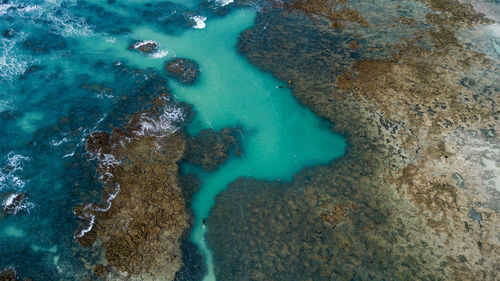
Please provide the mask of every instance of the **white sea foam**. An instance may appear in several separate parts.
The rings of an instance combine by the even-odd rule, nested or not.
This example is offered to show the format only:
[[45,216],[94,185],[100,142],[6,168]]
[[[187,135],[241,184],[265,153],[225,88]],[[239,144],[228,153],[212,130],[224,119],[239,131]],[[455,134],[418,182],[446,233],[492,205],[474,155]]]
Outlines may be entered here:
[[120,191],[120,185],[116,184],[115,192],[111,194],[108,194],[109,196],[107,200],[106,199],[107,206],[103,208],[95,206],[91,203],[85,206],[83,212],[83,216],[80,216],[80,218],[89,220],[89,225],[85,228],[81,230],[78,234],[74,235],[79,238],[81,238],[82,237],[92,229],[95,222],[95,215],[88,211],[97,212],[108,212],[112,205],[112,202],[116,197]]
[[195,21],[195,26],[194,24],[193,28],[200,29],[204,29],[206,26],[205,22],[207,18],[203,16],[197,15],[199,16],[194,16],[190,18]]
[[0,191],[4,188],[16,189],[16,190],[24,188],[25,182],[17,174],[18,171],[22,171],[23,169],[24,162],[29,161],[31,158],[10,152],[7,157],[6,163],[2,169],[0,169]]
[[5,200],[4,201],[2,205],[3,208],[9,208],[9,210],[12,210],[12,214],[15,215],[19,212],[23,210],[25,210],[29,213],[31,209],[35,207],[35,203],[28,202],[27,198],[23,198],[20,203],[20,204],[15,205],[15,201],[14,201],[17,196],[19,196],[19,193],[13,193]]
[[160,50],[151,54],[151,57],[156,58],[162,58],[168,55],[169,52],[166,50]]
[[133,133],[138,136],[149,136],[162,137],[171,134],[179,129],[175,124],[176,121],[184,120],[184,114],[181,108],[176,107],[166,106],[162,114],[157,118],[152,118],[145,113],[144,113],[139,117],[140,121],[140,125],[139,130],[134,131]]
[[0,16],[7,14],[9,9],[10,8],[16,6],[13,4],[2,4],[4,5],[0,5]]
[[216,0],[216,2],[222,6],[225,6],[229,4],[234,2],[234,0]]
[[69,138],[68,140],[65,136],[64,138],[57,141],[56,140],[52,140],[50,143],[51,146],[58,146],[69,141]]
[[99,158],[99,165],[101,165],[107,168],[113,167],[113,166],[121,164],[121,161],[116,160],[115,156],[111,154],[100,154]]
[[19,32],[15,38],[8,39],[3,37],[0,41],[0,80],[12,81],[15,78],[24,72],[28,67],[28,66],[36,61],[35,58],[19,53],[15,48],[18,43],[23,40],[27,37],[23,32]]
[[46,1],[42,4],[38,5],[12,4],[4,5],[0,5],[0,15],[7,14],[17,18],[21,18],[27,21],[42,21],[47,23],[54,32],[64,36],[86,36],[95,35],[95,34],[83,17],[77,17],[70,12],[70,9],[61,6],[69,4],[73,5],[77,2],[72,0],[70,1]]

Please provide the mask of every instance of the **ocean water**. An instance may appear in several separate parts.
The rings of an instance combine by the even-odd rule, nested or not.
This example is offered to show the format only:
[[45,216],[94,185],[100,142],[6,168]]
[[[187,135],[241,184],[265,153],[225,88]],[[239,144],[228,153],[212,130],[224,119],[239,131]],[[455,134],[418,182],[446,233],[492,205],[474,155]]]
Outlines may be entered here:
[[[199,8],[199,1],[194,0],[173,2],[128,0],[111,3],[107,1],[19,0],[0,4],[0,31],[13,30],[1,38],[0,51],[0,196],[3,205],[15,194],[24,193],[28,199],[16,214],[0,217],[0,269],[9,266],[17,267],[21,276],[31,276],[37,280],[80,280],[91,275],[82,258],[90,259],[92,253],[83,249],[72,239],[80,224],[72,210],[81,202],[99,200],[102,187],[95,169],[95,162],[86,156],[85,137],[93,131],[108,131],[123,124],[131,114],[149,107],[153,98],[158,94],[157,85],[168,85],[176,98],[193,105],[196,115],[186,129],[193,135],[206,128],[241,127],[243,154],[239,157],[233,157],[216,171],[208,173],[191,166],[184,166],[185,172],[196,172],[203,182],[200,191],[194,195],[192,206],[195,216],[195,224],[191,237],[206,259],[208,270],[205,280],[215,280],[210,249],[205,242],[202,222],[209,214],[216,195],[238,177],[288,181],[302,168],[327,163],[342,155],[346,146],[343,137],[331,131],[331,125],[316,116],[292,97],[287,81],[279,81],[248,63],[236,50],[238,34],[253,24],[256,10],[248,8],[235,8],[222,18]],[[165,61],[176,57],[184,57],[196,60],[202,73],[196,84],[187,87],[164,77]],[[137,40],[153,40],[159,44],[159,50],[149,56],[127,48]],[[219,1],[217,5],[231,5],[230,1]]]

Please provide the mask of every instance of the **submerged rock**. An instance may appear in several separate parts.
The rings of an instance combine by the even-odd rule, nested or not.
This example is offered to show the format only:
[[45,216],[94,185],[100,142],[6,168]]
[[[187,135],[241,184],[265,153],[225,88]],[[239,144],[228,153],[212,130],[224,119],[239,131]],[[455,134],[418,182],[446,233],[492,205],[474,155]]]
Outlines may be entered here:
[[5,30],[2,32],[2,36],[5,38],[9,38],[9,39],[14,37],[15,33],[13,29],[12,28],[8,28],[10,29]]
[[34,207],[33,203],[27,202],[27,196],[22,192],[18,193],[13,193],[8,196],[3,203],[2,206],[3,211],[5,215],[15,215],[19,212],[23,210],[28,210],[28,212],[30,208]]
[[[228,14],[236,5],[234,1],[224,0],[226,1],[221,1],[207,0],[209,1],[204,1],[200,3],[200,9],[202,10],[211,12],[216,15],[220,16],[224,16]],[[221,5],[221,2],[227,2],[227,4],[225,5]]]
[[158,47],[158,45],[156,42],[147,40],[149,41],[137,41],[129,46],[129,49],[132,50],[137,50],[143,53],[148,54],[152,53],[156,51]]
[[178,58],[167,62],[165,69],[167,75],[174,78],[181,83],[188,85],[192,84],[198,79],[199,73],[199,68],[198,64],[194,61],[189,59],[183,58]]
[[181,247],[182,251],[182,257],[184,266],[176,273],[174,281],[193,281],[202,280],[206,272],[206,266],[205,261],[203,257],[199,252],[197,246],[190,241],[184,240]]
[[202,130],[196,137],[192,137],[187,140],[187,145],[184,160],[190,163],[198,165],[208,171],[212,171],[225,162],[229,157],[230,150],[232,149],[236,155],[241,155],[241,149],[238,143],[239,130],[227,128],[219,131],[215,131],[212,129]]
[[23,43],[23,47],[27,49],[36,54],[47,54],[55,50],[63,50],[67,48],[67,44],[65,39],[61,36],[50,32],[43,33],[32,35],[27,39]]

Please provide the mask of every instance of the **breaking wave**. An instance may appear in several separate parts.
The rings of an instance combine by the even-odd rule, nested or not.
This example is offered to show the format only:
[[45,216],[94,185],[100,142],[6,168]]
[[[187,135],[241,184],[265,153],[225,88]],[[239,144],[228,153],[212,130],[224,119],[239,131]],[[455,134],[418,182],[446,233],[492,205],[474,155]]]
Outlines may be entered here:
[[25,156],[20,155],[13,152],[10,152],[7,157],[6,163],[5,164],[0,171],[0,190],[5,188],[17,190],[22,189],[25,185],[25,181],[22,180],[18,174],[18,172],[23,170],[23,164],[31,159]]

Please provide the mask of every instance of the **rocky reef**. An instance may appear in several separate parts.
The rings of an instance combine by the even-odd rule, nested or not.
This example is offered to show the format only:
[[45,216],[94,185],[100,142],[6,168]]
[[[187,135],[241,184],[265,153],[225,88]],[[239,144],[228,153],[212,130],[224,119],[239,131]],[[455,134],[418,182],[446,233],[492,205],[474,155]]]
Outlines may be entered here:
[[177,58],[167,62],[165,68],[167,75],[175,79],[179,82],[183,84],[188,85],[192,84],[198,79],[199,73],[199,68],[198,64],[194,61],[189,59],[183,58]]
[[[500,248],[500,182],[498,178],[500,158],[499,115],[500,90],[498,61],[474,49],[473,44],[460,37],[459,27],[477,26],[491,21],[459,1],[435,0],[415,6],[414,2],[399,1],[393,15],[383,2],[376,4],[360,1],[345,1],[345,8],[356,9],[367,25],[357,17],[343,18],[330,17],[331,11],[322,1],[308,2],[307,10],[301,6],[304,1],[293,2],[289,5],[261,11],[254,27],[241,34],[238,44],[240,50],[252,63],[285,81],[292,81],[293,93],[299,101],[333,123],[332,130],[345,135],[349,146],[344,156],[329,165],[303,170],[289,183],[239,179],[217,197],[217,202],[207,222],[207,240],[214,253],[216,277],[226,280],[498,280]],[[378,18],[365,11],[377,9],[391,15]],[[401,26],[408,26],[410,36],[392,37],[400,31]],[[379,32],[382,25],[389,32]]]
[[112,133],[98,132],[91,134],[87,141],[87,151],[99,162],[98,169],[104,183],[103,205],[88,203],[75,208],[76,215],[88,221],[78,232],[75,237],[82,246],[92,246],[98,239],[104,250],[105,264],[96,267],[94,271],[100,275],[105,275],[112,280],[125,278],[129,276],[143,280],[174,280],[175,274],[182,266],[181,237],[189,226],[189,217],[178,184],[178,168],[177,163],[183,154],[185,142],[175,123],[183,118],[182,111],[164,97],[156,99],[154,107],[150,111],[135,113],[129,123],[122,129],[114,129]]
[[129,50],[136,50],[142,53],[148,54],[152,53],[156,51],[158,47],[158,45],[156,42],[152,41],[136,41],[129,46]]
[[195,137],[188,138],[186,151],[184,157],[184,161],[200,166],[207,171],[212,171],[225,162],[229,157],[230,150],[232,150],[236,156],[241,155],[241,147],[239,146],[238,135],[240,134],[240,130],[227,128],[219,131],[215,131],[212,129],[203,130]]
[[16,270],[14,268],[10,268],[10,267],[5,269],[2,271],[0,271],[0,281],[19,281]]
[[6,215],[14,215],[18,213],[19,211],[24,210],[28,210],[33,207],[32,203],[27,202],[27,197],[25,193],[21,192],[17,193],[13,193],[8,196],[3,203],[2,206],[3,213]]

